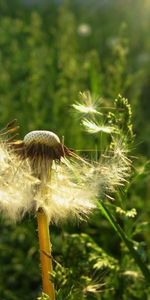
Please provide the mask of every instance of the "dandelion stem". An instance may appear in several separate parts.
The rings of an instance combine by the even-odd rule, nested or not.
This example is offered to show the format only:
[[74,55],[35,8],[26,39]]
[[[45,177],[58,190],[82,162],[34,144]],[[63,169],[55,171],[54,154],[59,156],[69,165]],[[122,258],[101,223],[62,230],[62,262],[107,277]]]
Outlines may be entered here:
[[113,215],[110,212],[105,206],[104,203],[100,202],[99,201],[98,206],[99,208],[103,214],[109,222],[114,229],[118,235],[123,241],[128,249],[133,258],[143,274],[145,278],[148,283],[150,282],[150,272],[146,265],[143,261],[140,255],[136,249],[134,247],[132,240],[129,239],[126,234],[117,222]]
[[49,296],[51,300],[55,300],[55,294],[54,285],[50,279],[50,275],[53,269],[52,264],[51,249],[50,238],[48,222],[47,217],[42,209],[39,209],[38,213],[37,214],[38,227],[38,231],[40,250],[41,265],[42,271],[42,278],[43,288],[43,292]]

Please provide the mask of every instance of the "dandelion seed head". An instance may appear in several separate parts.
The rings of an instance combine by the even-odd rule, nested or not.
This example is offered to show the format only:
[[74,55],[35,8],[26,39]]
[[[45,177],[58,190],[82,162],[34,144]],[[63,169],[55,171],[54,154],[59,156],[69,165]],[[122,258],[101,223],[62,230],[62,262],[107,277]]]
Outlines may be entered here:
[[95,196],[94,188],[89,188],[91,173],[85,161],[71,156],[70,159],[65,158],[66,154],[70,154],[69,149],[62,145],[57,135],[52,132],[41,130],[43,131],[34,131],[27,134],[24,139],[24,145],[27,158],[33,171],[34,176],[40,180],[39,186],[35,192],[33,199],[33,206],[36,212],[41,208],[47,216],[49,222],[57,223],[66,219],[76,218],[83,219],[87,217],[91,211],[96,208],[94,196]]
[[40,159],[39,164],[43,164],[42,163],[46,165],[46,160],[52,161],[55,160],[59,160],[66,155],[71,155],[72,152],[64,145],[60,142],[59,137],[54,133],[50,131],[38,130],[40,131],[33,131],[28,133],[24,138],[24,146],[25,158],[28,158],[33,161],[33,160],[38,163],[38,158]]
[[[124,184],[128,176],[130,168],[130,162],[126,157],[125,143],[120,141],[114,140],[113,151],[106,157],[95,163],[89,163],[78,157],[70,155],[70,150],[61,143],[59,138],[54,132],[41,130],[29,132],[20,143],[14,143],[14,147],[17,147],[21,154],[17,155],[14,150],[4,143],[0,142],[0,211],[10,219],[14,221],[23,217],[26,212],[37,212],[40,208],[44,211],[48,218],[49,222],[57,223],[69,218],[86,219],[91,212],[96,208],[96,199],[100,198],[110,192],[115,191],[116,186],[120,186]],[[100,126],[89,121],[93,131],[93,126],[97,126],[100,132]],[[108,132],[109,130],[101,126],[102,131]],[[69,156],[68,160],[65,155]]]
[[24,138],[24,147],[23,145],[24,152],[24,156],[29,159],[31,167],[33,171],[34,176],[35,176],[44,181],[48,179],[53,161],[58,160],[60,161],[61,157],[62,157],[66,155],[71,155],[71,151],[64,145],[61,143],[59,137],[54,133],[50,131],[40,130],[36,131],[33,131],[28,133]]
[[58,136],[54,133],[50,131],[40,130],[36,131],[32,131],[25,135],[24,139],[24,143],[27,145],[29,145],[33,143],[37,143],[46,145],[52,147],[60,143],[60,140]]

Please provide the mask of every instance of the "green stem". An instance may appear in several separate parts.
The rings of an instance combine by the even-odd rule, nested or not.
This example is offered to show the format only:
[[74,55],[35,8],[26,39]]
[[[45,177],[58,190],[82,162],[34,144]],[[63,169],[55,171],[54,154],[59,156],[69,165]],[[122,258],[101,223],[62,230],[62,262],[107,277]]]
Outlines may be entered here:
[[130,253],[134,259],[136,263],[139,267],[145,278],[148,283],[150,283],[150,272],[146,265],[145,264],[142,259],[138,252],[136,251],[133,245],[133,243],[127,236],[123,230],[117,222],[113,215],[111,214],[104,204],[105,203],[99,202],[98,205],[99,208],[103,214],[109,222],[114,229],[118,235],[120,237],[127,247]]

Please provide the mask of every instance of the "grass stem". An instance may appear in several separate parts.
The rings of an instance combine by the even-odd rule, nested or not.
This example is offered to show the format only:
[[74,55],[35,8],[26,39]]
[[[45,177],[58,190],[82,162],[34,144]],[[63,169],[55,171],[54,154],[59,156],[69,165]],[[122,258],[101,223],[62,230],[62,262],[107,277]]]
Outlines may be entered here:
[[150,272],[146,265],[143,261],[139,253],[138,252],[134,247],[132,240],[129,239],[126,234],[117,222],[113,215],[110,212],[106,207],[103,202],[99,202],[98,205],[99,208],[108,221],[125,244],[136,263],[139,267],[145,278],[148,283],[150,283]]

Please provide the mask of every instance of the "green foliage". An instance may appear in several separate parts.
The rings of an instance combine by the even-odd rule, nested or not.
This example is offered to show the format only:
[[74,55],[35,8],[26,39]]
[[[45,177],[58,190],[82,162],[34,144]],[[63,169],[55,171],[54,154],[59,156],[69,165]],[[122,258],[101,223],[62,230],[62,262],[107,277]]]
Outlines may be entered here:
[[63,238],[64,242],[64,246],[62,250],[61,257],[62,255],[61,262],[63,266],[60,263],[56,262],[54,277],[55,286],[60,288],[59,289],[58,295],[62,297],[62,299],[74,300],[78,298],[81,299],[97,299],[102,290],[105,291],[105,287],[107,289],[111,287],[112,278],[113,278],[118,270],[118,264],[117,260],[107,254],[102,248],[98,246],[90,236],[84,233],[81,234],[65,234]]
[[112,53],[113,54],[111,59],[114,61],[108,61],[107,77],[107,81],[108,89],[107,88],[108,97],[112,97],[115,98],[118,93],[124,94],[128,87],[131,83],[130,75],[128,74],[127,76],[126,70],[128,58],[128,50],[129,52],[128,45],[128,39],[126,36],[126,24],[122,24],[120,30],[120,31],[117,37],[109,41],[111,47]]
[[122,134],[126,135],[127,136],[129,141],[131,142],[133,139],[132,118],[131,120],[132,116],[131,107],[127,99],[123,98],[120,94],[117,99],[115,101],[115,113],[109,113],[109,118],[111,125],[117,125],[119,128]]
[[40,291],[40,287],[39,260],[38,248],[36,234],[36,225],[32,222],[28,220],[24,222],[24,224],[13,225],[7,224],[1,219],[0,226],[1,230],[0,245],[0,263],[1,267],[0,278],[0,293],[1,299],[17,300],[21,298],[21,297],[26,300],[29,298],[29,290],[30,292],[30,298],[34,300]]
[[50,300],[50,299],[46,294],[42,293],[42,296],[37,298],[37,300]]

